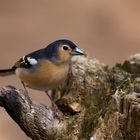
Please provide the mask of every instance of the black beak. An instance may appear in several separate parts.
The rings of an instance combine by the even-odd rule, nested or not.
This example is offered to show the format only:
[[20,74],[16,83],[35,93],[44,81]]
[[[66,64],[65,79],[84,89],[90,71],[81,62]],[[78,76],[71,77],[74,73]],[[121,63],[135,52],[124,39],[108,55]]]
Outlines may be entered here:
[[77,47],[71,52],[71,55],[85,55],[84,51]]

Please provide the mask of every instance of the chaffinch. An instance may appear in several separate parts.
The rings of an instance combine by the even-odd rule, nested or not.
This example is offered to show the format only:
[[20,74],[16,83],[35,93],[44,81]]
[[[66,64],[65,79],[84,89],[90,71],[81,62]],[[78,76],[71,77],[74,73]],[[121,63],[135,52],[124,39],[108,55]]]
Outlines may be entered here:
[[68,40],[57,40],[50,44],[45,48],[41,49],[31,53],[24,56],[18,61],[15,64],[12,68],[8,69],[4,69],[0,70],[0,76],[5,76],[13,74],[16,74],[20,79],[26,88],[27,87],[34,89],[43,91],[47,91],[52,89],[56,87],[60,84],[66,79],[70,66],[70,61],[72,56],[77,55],[84,55],[84,52],[73,43],[72,41]]

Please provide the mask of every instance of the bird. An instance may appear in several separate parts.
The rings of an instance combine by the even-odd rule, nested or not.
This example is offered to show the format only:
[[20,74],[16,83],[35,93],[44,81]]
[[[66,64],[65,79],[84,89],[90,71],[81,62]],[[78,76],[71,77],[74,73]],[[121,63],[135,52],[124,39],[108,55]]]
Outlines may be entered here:
[[70,67],[71,58],[76,55],[85,55],[84,51],[71,41],[66,39],[61,39],[55,41],[51,43],[46,47],[30,53],[24,56],[17,61],[11,68],[5,69],[0,69],[0,76],[8,76],[14,74],[18,76],[24,87],[26,90],[26,87],[37,90],[44,91],[46,92],[50,99],[52,98],[48,95],[48,91],[53,89],[57,87],[63,82],[66,80]]

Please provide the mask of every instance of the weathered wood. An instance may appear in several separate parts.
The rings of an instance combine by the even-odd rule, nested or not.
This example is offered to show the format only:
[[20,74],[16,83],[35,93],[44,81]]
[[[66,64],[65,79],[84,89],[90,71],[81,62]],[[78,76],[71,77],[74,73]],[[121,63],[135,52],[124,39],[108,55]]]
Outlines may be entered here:
[[114,67],[110,69],[104,64],[95,59],[91,59],[87,57],[75,57],[72,62],[72,67],[70,71],[69,75],[67,79],[61,86],[56,89],[52,91],[52,97],[55,102],[64,115],[62,116],[59,110],[55,106],[51,107],[48,107],[31,100],[26,91],[22,90],[18,90],[11,86],[3,87],[0,91],[0,106],[5,108],[7,112],[15,121],[21,128],[26,134],[34,140],[58,140],[56,139],[65,140],[126,140],[140,140],[140,77],[139,79],[140,72],[139,65],[140,67],[140,60],[138,54],[127,61],[125,61],[123,65],[119,64]]

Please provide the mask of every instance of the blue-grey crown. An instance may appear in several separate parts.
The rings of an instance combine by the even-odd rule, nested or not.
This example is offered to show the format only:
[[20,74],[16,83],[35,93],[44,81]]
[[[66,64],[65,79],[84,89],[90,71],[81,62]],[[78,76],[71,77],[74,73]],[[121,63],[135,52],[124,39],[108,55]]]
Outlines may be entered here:
[[56,60],[58,56],[57,52],[59,51],[57,51],[59,46],[62,45],[67,45],[71,47],[73,51],[77,46],[72,42],[72,41],[64,39],[60,39],[62,40],[57,40],[48,45],[47,47],[36,51],[31,53],[25,56],[28,57],[29,57],[37,59],[41,59],[43,58],[50,59],[54,58],[52,59],[56,58]]

